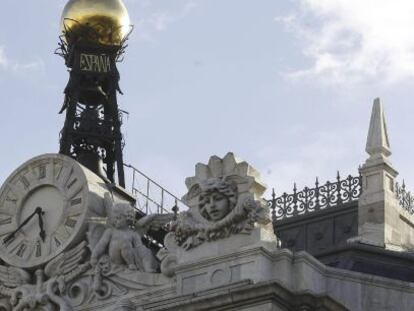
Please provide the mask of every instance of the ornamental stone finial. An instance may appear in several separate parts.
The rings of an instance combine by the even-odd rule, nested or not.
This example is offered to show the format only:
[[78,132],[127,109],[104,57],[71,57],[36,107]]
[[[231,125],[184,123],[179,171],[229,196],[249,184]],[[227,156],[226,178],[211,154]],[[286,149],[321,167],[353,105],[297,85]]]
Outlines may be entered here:
[[374,100],[366,148],[366,150],[370,156],[360,168],[362,191],[361,195],[358,201],[358,236],[350,240],[351,241],[392,249],[400,249],[406,234],[399,230],[404,226],[400,220],[398,203],[395,192],[395,179],[399,173],[393,167],[389,160],[391,152],[385,119],[383,109],[379,98]]
[[384,112],[379,97],[374,100],[372,111],[369,129],[366,147],[366,152],[372,157],[383,156],[388,158],[391,154],[391,150],[388,135]]

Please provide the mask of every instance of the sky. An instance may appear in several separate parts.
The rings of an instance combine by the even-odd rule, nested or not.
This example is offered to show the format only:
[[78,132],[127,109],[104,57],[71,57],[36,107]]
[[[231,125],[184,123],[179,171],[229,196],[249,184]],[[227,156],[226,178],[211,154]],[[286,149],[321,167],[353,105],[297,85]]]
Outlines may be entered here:
[[[263,181],[278,194],[291,191],[294,181],[299,188],[312,186],[317,175],[321,182],[335,179],[338,169],[343,176],[357,174],[358,168],[366,159],[365,146],[373,98],[380,97],[385,110],[392,152],[391,162],[409,186],[414,187],[413,144],[410,138],[413,131],[414,104],[412,100],[414,76],[414,1],[408,0],[212,0],[124,0],[134,25],[124,62],[119,65],[123,95],[118,98],[121,109],[130,112],[122,128],[126,142],[124,153],[125,162],[135,166],[179,197],[186,193],[184,178],[194,175],[194,167],[197,162],[207,163],[211,155],[223,156],[230,150],[261,172]],[[66,0],[45,0],[27,1],[3,0],[0,15],[0,106],[4,112],[0,114],[1,146],[0,182],[21,164],[36,155],[58,152],[60,132],[65,116],[57,114],[63,102],[63,90],[68,80],[68,75],[62,59],[54,54],[58,41],[60,16]]]

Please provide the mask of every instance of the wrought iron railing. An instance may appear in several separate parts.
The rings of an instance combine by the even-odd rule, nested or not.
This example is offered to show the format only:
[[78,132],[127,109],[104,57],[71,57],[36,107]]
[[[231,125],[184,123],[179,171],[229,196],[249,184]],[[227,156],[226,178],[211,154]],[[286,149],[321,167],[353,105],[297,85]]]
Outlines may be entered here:
[[[319,184],[318,177],[316,179],[314,188],[305,187],[302,191],[297,191],[296,183],[294,184],[293,193],[289,194],[285,192],[280,196],[276,196],[274,189],[272,195],[272,199],[268,201],[272,211],[272,217],[273,221],[277,221],[296,216],[341,205],[345,203],[353,202],[359,199],[362,191],[361,184],[361,176],[354,176],[350,175],[343,180],[338,173],[335,182],[328,181],[323,185]],[[188,208],[180,199],[133,166],[128,164],[123,165],[131,170],[131,191],[137,202],[136,207],[146,214],[161,213],[176,213],[180,210],[187,210]],[[401,185],[397,182],[395,185],[396,195],[400,206],[411,214],[414,215],[414,194],[407,190],[404,180]]]
[[188,209],[188,208],[180,199],[133,166],[128,164],[124,164],[125,167],[129,169],[132,195],[136,198],[136,207],[148,215],[156,213],[158,214],[171,213],[171,212],[176,213],[180,210],[182,211]]
[[327,182],[323,185],[320,185],[317,177],[314,188],[305,187],[302,191],[297,191],[296,183],[294,186],[293,193],[289,194],[285,192],[280,196],[278,198],[273,190],[272,198],[269,202],[272,210],[272,217],[273,221],[277,221],[295,216],[302,215],[312,212],[329,208],[358,200],[361,193],[361,176],[354,177],[350,175],[346,179],[341,179],[338,171],[337,177],[335,182]]
[[411,215],[414,214],[414,196],[411,192],[406,190],[406,186],[404,180],[403,181],[401,187],[398,182],[395,184],[396,196],[399,202],[399,205],[404,209],[408,211]]

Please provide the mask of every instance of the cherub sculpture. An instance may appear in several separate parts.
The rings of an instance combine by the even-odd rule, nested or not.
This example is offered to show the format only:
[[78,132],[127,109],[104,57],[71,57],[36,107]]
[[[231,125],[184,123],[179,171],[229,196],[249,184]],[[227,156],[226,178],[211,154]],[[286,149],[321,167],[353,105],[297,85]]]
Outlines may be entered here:
[[[108,217],[108,222],[107,226],[104,230],[97,238],[96,244],[92,245],[91,260],[91,265],[96,265],[101,257],[107,254],[112,264],[119,265],[126,265],[131,270],[137,270],[145,272],[157,272],[158,264],[151,250],[142,243],[142,235],[132,228],[134,219],[134,213],[130,204],[126,203],[114,203],[111,198],[110,194],[106,193],[104,199]],[[138,228],[143,226],[143,223],[138,222],[136,225]]]

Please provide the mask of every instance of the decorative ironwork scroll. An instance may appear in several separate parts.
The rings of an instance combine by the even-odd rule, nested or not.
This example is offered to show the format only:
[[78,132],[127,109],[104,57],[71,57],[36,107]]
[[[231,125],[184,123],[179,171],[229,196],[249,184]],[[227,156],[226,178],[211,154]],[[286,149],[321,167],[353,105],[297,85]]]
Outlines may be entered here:
[[295,216],[302,215],[312,212],[340,205],[346,203],[358,200],[361,193],[361,176],[354,177],[350,175],[346,179],[341,179],[338,171],[337,177],[335,182],[327,182],[323,185],[320,185],[317,177],[314,188],[305,187],[301,192],[297,190],[296,184],[294,184],[293,193],[289,194],[285,192],[280,196],[278,198],[273,190],[272,199],[268,201],[272,209],[272,215],[273,221],[276,221]]
[[404,209],[408,211],[411,215],[414,214],[414,196],[411,192],[406,190],[406,186],[404,180],[401,186],[397,182],[395,185],[396,192],[396,196],[399,202],[399,205]]

